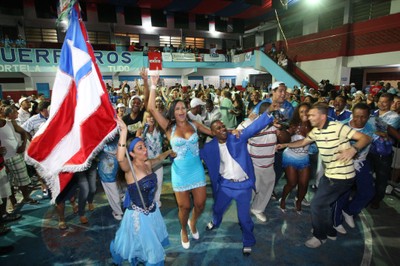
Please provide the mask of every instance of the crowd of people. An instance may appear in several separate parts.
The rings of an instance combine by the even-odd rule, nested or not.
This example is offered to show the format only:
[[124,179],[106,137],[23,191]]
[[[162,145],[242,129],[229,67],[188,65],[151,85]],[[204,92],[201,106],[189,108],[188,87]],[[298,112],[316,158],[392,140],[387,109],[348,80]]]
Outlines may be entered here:
[[9,48],[25,48],[26,46],[26,42],[22,37],[21,35],[17,35],[19,36],[15,39],[10,38],[6,33],[5,35],[0,37],[0,47]]
[[[182,87],[178,84],[169,88],[159,86],[159,76],[152,76],[149,84],[147,71],[143,69],[140,73],[143,82],[130,87],[125,81],[116,90],[108,86],[110,99],[115,108],[120,133],[118,138],[106,144],[91,168],[75,174],[69,185],[56,199],[59,230],[68,228],[64,218],[65,202],[70,201],[82,224],[89,224],[85,210],[93,210],[98,175],[115,219],[121,222],[110,249],[114,263],[119,264],[125,259],[133,263],[140,261],[155,264],[164,262],[164,247],[169,243],[168,232],[159,209],[162,205],[163,162],[167,157],[171,158],[171,181],[177,204],[181,246],[189,250],[191,239],[200,240],[199,220],[206,203],[206,167],[210,178],[213,195],[212,219],[205,227],[207,231],[220,228],[223,215],[232,200],[236,201],[239,223],[242,231],[243,255],[250,255],[255,244],[253,215],[260,223],[268,222],[266,208],[270,200],[280,198],[279,208],[284,214],[292,209],[301,216],[303,207],[311,206],[313,237],[305,242],[306,247],[317,248],[328,240],[335,240],[338,234],[347,234],[343,221],[351,228],[355,227],[355,217],[364,207],[379,208],[389,184],[393,190],[399,191],[400,151],[398,147],[400,120],[400,104],[399,89],[379,84],[358,90],[354,83],[337,89],[326,80],[321,81],[319,88],[311,89],[301,86],[292,89],[277,80],[262,91],[249,84],[246,91],[238,91],[229,85],[216,89],[211,86]],[[38,204],[37,200],[30,197],[33,179],[40,180],[35,171],[25,164],[23,157],[27,142],[47,119],[50,103],[41,96],[36,99],[27,96],[19,98],[17,105],[10,99],[3,100],[1,108],[0,147],[2,165],[0,182],[1,214],[0,234],[4,235],[11,230],[5,223],[21,219],[21,214],[5,209],[9,200],[14,207],[17,203],[15,192],[21,191],[23,204]],[[316,189],[314,198],[307,197],[310,180],[314,180]],[[277,191],[275,186],[284,175],[287,179],[282,191]],[[44,182],[40,185],[46,198],[50,194]],[[290,194],[295,190],[294,198]],[[293,204],[286,204],[291,199]]]

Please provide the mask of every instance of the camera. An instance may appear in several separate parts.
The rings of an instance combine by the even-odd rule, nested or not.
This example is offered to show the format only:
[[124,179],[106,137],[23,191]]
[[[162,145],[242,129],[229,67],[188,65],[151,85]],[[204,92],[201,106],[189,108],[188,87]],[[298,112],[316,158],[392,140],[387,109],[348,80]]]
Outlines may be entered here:
[[285,130],[289,128],[289,122],[287,118],[278,110],[275,110],[270,113],[274,118],[277,122],[277,123],[281,125],[281,130]]

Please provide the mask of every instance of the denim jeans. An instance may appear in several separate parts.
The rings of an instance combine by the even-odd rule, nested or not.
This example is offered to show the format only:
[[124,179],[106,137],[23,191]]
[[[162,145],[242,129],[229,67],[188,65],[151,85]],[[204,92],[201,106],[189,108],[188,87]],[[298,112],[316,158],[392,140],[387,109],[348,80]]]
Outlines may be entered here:
[[320,181],[318,188],[314,197],[311,204],[312,223],[313,229],[313,235],[317,238],[321,240],[325,240],[329,236],[336,236],[336,231],[333,227],[332,207],[339,197],[348,191],[352,186],[354,182],[354,178],[348,179],[339,179],[327,178],[324,174]]
[[97,163],[93,162],[90,168],[86,170],[81,172],[77,172],[76,174],[78,177],[79,193],[78,208],[78,212],[79,216],[84,216],[85,212],[85,210],[86,202],[91,203],[93,202],[94,197],[96,190],[97,165]]

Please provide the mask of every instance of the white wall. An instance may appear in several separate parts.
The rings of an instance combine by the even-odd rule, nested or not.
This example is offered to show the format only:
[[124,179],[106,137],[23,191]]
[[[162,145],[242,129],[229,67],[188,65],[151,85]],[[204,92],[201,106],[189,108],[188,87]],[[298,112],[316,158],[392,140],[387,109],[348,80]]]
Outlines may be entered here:
[[[384,53],[365,55],[359,56],[341,57],[337,58],[308,61],[298,62],[297,66],[318,82],[323,79],[329,79],[332,84],[348,84],[349,82],[351,68],[367,67],[372,68],[382,66],[399,65],[400,52],[387,52],[389,53]],[[383,71],[387,72],[387,68]]]
[[396,52],[381,53],[358,56],[351,56],[347,58],[347,67],[364,67],[379,66],[396,65],[400,64],[400,51]]
[[391,5],[390,14],[392,14],[399,13],[400,11],[400,1],[398,0],[393,0],[391,1]]
[[303,22],[303,35],[306,35],[318,32],[318,15],[316,14],[311,14],[309,15],[304,17]]
[[301,62],[297,63],[297,66],[314,79],[318,82],[323,79],[329,79],[332,84],[340,84],[340,80],[341,72],[337,66],[339,61],[335,58],[331,59],[327,59],[310,61]]

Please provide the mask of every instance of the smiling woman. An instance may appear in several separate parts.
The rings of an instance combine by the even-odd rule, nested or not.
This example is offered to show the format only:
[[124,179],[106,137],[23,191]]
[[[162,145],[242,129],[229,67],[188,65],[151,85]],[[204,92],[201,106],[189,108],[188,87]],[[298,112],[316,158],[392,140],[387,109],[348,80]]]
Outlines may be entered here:
[[[181,226],[181,243],[184,249],[190,248],[189,234],[187,228],[188,225],[194,239],[199,239],[199,234],[196,225],[197,221],[204,209],[206,198],[206,187],[205,174],[203,166],[199,156],[198,130],[205,134],[211,135],[211,130],[196,122],[189,122],[187,116],[187,110],[185,104],[182,100],[175,100],[171,103],[167,119],[156,109],[156,84],[158,84],[159,76],[151,76],[152,82],[148,107],[153,116],[160,126],[165,132],[173,150],[177,155],[172,164],[171,171],[172,186],[175,194],[179,210],[179,219]],[[192,194],[194,206],[191,219],[189,219],[191,204],[191,196]]]

